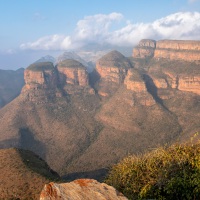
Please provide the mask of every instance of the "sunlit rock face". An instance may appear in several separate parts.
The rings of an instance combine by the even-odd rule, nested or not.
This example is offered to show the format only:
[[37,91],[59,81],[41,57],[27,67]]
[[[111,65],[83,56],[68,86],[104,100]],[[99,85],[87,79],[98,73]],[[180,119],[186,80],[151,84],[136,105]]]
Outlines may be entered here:
[[129,69],[131,68],[131,65],[128,59],[120,53],[117,51],[111,51],[111,52],[107,54],[97,61],[96,66],[96,71],[98,74],[100,78],[99,85],[99,89],[98,94],[102,96],[109,96],[110,92],[108,89],[109,89],[109,87],[112,92],[116,90],[119,86],[119,85],[123,83],[128,70]]
[[104,183],[100,183],[95,180],[91,179],[78,179],[72,182],[59,184],[55,183],[50,183],[45,185],[42,191],[40,196],[40,200],[61,199],[66,199],[75,200],[79,199],[88,200],[127,200],[127,198],[125,197],[114,188]]
[[88,84],[88,73],[85,67],[79,62],[74,60],[68,59],[63,61],[62,61],[59,63],[58,63],[57,67],[59,74],[60,81],[64,84],[78,85],[83,86],[87,86]]
[[157,41],[148,39],[144,39],[142,40],[141,40],[137,46],[133,49],[133,57],[136,58],[150,58],[154,56],[154,52],[156,47],[156,42]]
[[156,48],[154,53],[154,57],[157,58],[166,58],[172,60],[176,60],[195,61],[199,61],[200,59],[200,41],[193,41],[183,40],[185,41],[179,40],[162,40],[156,42]]

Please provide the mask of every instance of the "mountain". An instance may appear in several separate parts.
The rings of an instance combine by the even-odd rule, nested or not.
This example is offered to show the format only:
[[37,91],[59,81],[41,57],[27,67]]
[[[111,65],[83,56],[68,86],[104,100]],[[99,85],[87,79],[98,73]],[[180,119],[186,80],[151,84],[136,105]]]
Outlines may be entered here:
[[15,71],[13,70],[0,70],[0,108],[2,107],[11,101],[20,94],[22,88],[24,84],[24,76],[23,78],[24,69],[22,68]]
[[[17,147],[30,150],[38,154],[56,171],[61,175],[69,175],[65,177],[88,176],[103,176],[104,169],[109,167],[130,153],[138,154],[159,146],[169,145],[176,142],[188,142],[194,134],[200,130],[200,101],[198,76],[200,72],[200,65],[198,60],[192,61],[177,57],[178,60],[156,56],[157,44],[161,41],[142,40],[136,48],[138,55],[134,53],[133,57],[128,58],[116,51],[112,51],[98,60],[94,71],[88,75],[86,67],[78,61],[68,59],[58,63],[55,68],[51,62],[35,63],[27,68],[24,73],[25,85],[21,93],[17,98],[0,110],[0,148]],[[171,52],[178,52],[172,48],[165,47]],[[182,41],[176,41],[177,45],[181,46]],[[188,46],[188,50],[184,49],[183,52],[192,50]]]
[[56,60],[53,56],[47,55],[43,57],[42,57],[36,61],[35,62],[35,63],[42,62],[53,62],[51,63],[55,64]]
[[65,52],[59,56],[58,57],[56,62],[58,63],[63,61],[69,59],[75,60],[79,62],[87,68],[88,72],[91,72],[92,71],[94,67],[93,63],[89,63],[87,62],[83,59],[76,53],[72,51],[67,51]]
[[0,176],[0,199],[39,199],[39,196],[44,184],[48,183],[53,180],[59,180],[59,176],[53,171],[52,171],[44,161],[32,152],[26,150],[18,149],[10,148],[12,149],[0,149],[0,160],[1,158],[0,167],[1,171]]

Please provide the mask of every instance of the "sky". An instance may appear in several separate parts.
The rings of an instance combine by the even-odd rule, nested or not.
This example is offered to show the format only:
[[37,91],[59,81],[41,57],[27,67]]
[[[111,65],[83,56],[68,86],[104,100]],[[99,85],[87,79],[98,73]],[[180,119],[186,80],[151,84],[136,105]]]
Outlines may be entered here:
[[0,69],[16,69],[21,67],[25,67],[41,57],[49,54],[55,56],[61,52],[73,50],[75,51],[82,48],[86,45],[96,43],[102,45],[109,45],[130,47],[134,47],[138,43],[140,39],[147,38],[158,40],[163,39],[179,39],[200,40],[200,0],[56,0],[0,0]]

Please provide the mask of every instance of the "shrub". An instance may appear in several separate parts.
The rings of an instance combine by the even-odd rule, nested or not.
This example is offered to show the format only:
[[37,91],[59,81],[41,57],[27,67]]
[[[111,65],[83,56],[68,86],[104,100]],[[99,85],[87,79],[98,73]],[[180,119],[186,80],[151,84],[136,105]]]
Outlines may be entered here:
[[159,148],[149,153],[139,156],[130,156],[124,159],[118,164],[113,167],[110,172],[105,182],[113,186],[121,192],[126,196],[131,199],[162,199],[160,200],[171,199],[192,200],[200,199],[200,143],[195,145],[174,145],[168,148]]

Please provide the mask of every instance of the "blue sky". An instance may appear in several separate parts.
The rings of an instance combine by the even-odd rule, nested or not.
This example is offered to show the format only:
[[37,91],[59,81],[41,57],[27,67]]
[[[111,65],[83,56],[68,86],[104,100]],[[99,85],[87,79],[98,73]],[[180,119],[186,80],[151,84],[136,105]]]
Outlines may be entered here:
[[0,68],[11,68],[26,67],[26,65],[38,56],[42,56],[48,53],[56,54],[54,52],[80,48],[88,43],[96,42],[102,44],[106,43],[114,45],[134,46],[142,37],[150,37],[154,39],[193,39],[200,40],[200,0],[106,0],[27,0],[0,0],[0,24],[1,28],[0,37]]

